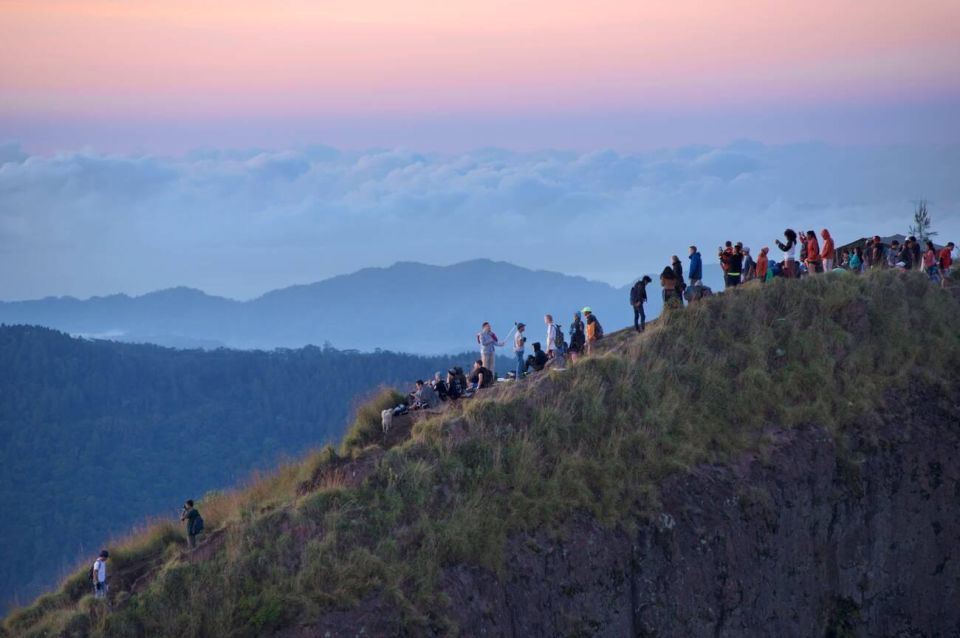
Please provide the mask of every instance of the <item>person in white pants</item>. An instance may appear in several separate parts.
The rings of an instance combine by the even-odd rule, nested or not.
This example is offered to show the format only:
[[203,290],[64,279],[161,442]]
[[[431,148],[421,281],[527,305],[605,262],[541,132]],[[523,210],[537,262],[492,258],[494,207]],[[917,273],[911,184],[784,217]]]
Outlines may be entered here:
[[552,315],[548,314],[544,318],[544,322],[547,327],[547,352],[548,356],[553,362],[553,366],[557,368],[564,368],[564,354],[561,347],[557,347],[557,327],[553,320]]

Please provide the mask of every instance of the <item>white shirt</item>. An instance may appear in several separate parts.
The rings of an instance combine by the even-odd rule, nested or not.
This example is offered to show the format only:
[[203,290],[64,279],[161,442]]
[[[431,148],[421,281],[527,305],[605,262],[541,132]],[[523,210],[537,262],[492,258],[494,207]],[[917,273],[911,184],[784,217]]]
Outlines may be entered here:
[[96,575],[97,582],[104,583],[106,579],[106,572],[105,561],[98,558],[95,562],[93,566],[93,570],[95,571]]
[[554,323],[547,324],[547,341],[546,339],[547,348],[546,349],[548,352],[556,350],[556,327]]
[[514,349],[518,352],[524,349],[524,333],[517,331],[514,338]]

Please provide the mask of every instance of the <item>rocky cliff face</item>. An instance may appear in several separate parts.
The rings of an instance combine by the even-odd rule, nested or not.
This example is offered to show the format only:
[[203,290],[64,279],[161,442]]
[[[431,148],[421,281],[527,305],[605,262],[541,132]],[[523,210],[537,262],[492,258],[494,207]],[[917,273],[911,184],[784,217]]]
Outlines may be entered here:
[[[661,512],[634,532],[606,529],[584,516],[570,522],[559,537],[542,534],[514,536],[509,542],[503,574],[466,565],[448,569],[442,579],[451,617],[466,636],[960,636],[960,424],[957,409],[919,391],[893,411],[887,423],[871,425],[839,446],[833,436],[816,426],[770,433],[765,452],[745,457],[733,466],[704,467],[669,479],[661,489]],[[399,614],[378,598],[357,610],[335,615],[297,635],[403,635]]]
[[563,543],[532,535],[512,539],[504,576],[465,567],[450,570],[445,580],[451,611],[466,635],[517,636],[599,635],[604,636],[813,636],[818,635],[923,636],[960,634],[960,468],[960,427],[954,410],[940,408],[872,430],[840,451],[830,435],[815,427],[774,434],[766,457],[753,456],[734,467],[705,467],[670,480],[662,490],[662,514],[633,534],[606,530],[584,519],[571,524]]

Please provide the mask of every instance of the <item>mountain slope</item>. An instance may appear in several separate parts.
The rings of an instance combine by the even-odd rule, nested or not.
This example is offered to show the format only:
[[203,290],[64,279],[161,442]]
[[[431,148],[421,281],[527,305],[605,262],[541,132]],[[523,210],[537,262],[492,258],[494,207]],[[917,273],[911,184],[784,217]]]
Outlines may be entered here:
[[[76,334],[181,347],[276,348],[329,343],[337,347],[370,351],[378,348],[421,353],[452,353],[473,348],[472,338],[482,321],[489,320],[504,335],[517,320],[537,328],[545,313],[553,313],[560,324],[567,326],[574,311],[588,304],[613,327],[632,321],[627,289],[556,273],[529,270],[500,262],[477,260],[444,267],[402,262],[388,268],[372,268],[310,284],[280,289],[246,302],[210,296],[194,289],[178,288],[135,297],[120,295],[88,299],[56,298],[16,302],[0,302],[0,322],[42,325]],[[652,317],[660,311],[659,294],[652,294],[647,314]]]
[[367,355],[318,348],[284,351],[180,351],[157,347],[77,339],[42,327],[0,326],[0,510],[17,513],[0,518],[0,586],[4,608],[17,597],[25,601],[50,584],[85,551],[116,536],[145,517],[170,513],[185,499],[244,480],[254,469],[273,467],[282,457],[296,455],[342,436],[355,396],[362,396],[383,383],[399,383],[470,360],[468,356],[428,358],[384,352]]
[[201,503],[213,533],[195,554],[181,552],[183,537],[175,527],[159,525],[136,542],[116,547],[114,610],[108,614],[90,599],[82,573],[5,622],[7,631],[28,636],[71,630],[78,635],[450,635],[701,635],[714,634],[841,635],[944,634],[960,624],[960,611],[953,604],[960,568],[954,554],[960,532],[958,451],[960,447],[960,303],[916,274],[883,272],[860,277],[844,274],[750,286],[669,315],[645,335],[615,334],[605,341],[606,354],[513,386],[507,384],[440,414],[404,423],[386,441],[376,434],[376,404],[362,412],[340,451],[329,449],[244,491]]

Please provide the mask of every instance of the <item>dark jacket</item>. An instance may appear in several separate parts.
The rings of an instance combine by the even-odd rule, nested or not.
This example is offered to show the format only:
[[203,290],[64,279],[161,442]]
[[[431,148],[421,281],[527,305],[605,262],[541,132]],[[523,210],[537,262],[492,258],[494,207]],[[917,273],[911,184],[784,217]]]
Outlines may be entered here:
[[479,387],[485,388],[491,386],[493,382],[493,376],[489,369],[482,366],[472,371],[468,378],[469,382],[473,384],[479,383],[481,373],[483,377],[483,383]]
[[688,273],[691,280],[702,280],[702,258],[700,252],[695,252],[689,256],[689,269]]
[[735,250],[729,257],[729,265],[728,274],[741,274],[743,266],[743,253]]
[[630,292],[630,302],[632,306],[644,303],[647,301],[646,283],[641,280],[635,283]]
[[673,262],[672,267],[675,277],[677,281],[677,287],[681,288],[685,287],[682,264],[678,259],[677,261]]
[[570,337],[568,350],[575,353],[580,352],[585,344],[585,327],[581,319],[573,322],[570,327],[569,333]]

